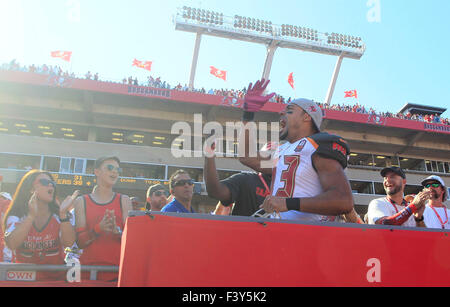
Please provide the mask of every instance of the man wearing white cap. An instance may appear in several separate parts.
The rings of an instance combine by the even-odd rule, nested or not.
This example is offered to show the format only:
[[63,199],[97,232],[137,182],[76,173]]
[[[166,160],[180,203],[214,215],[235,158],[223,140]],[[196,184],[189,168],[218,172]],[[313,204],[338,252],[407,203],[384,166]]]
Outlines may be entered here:
[[427,204],[425,210],[423,214],[425,224],[427,228],[450,229],[450,224],[449,220],[450,210],[448,210],[444,203],[448,197],[448,192],[444,182],[439,176],[432,175],[422,181],[422,186],[427,190],[429,190],[433,193]]
[[[306,99],[297,99],[288,104],[280,114],[280,141],[288,141],[279,147],[272,159],[272,179],[271,196],[267,197],[262,206],[267,213],[280,213],[282,219],[292,219],[306,221],[324,221],[329,216],[336,216],[349,213],[354,210],[353,199],[349,182],[344,172],[350,150],[346,142],[343,138],[320,131],[323,115],[321,108],[313,101]],[[262,95],[268,84],[264,79],[257,82],[254,86],[250,85],[244,100],[244,115],[243,120],[247,122],[253,120],[253,113],[258,111],[273,94],[266,96]],[[239,160],[250,168],[257,169],[262,162],[261,157],[247,158]],[[251,140],[246,139],[245,143],[247,148]]]

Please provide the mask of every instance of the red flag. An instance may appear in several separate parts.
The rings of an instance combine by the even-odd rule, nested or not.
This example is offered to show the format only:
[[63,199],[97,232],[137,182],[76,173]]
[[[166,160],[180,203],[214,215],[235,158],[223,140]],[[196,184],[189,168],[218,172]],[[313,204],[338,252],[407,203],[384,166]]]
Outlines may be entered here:
[[51,56],[55,58],[61,58],[63,60],[70,62],[71,57],[72,53],[71,51],[53,51],[52,53],[51,51]]
[[293,89],[295,89],[294,87],[294,83],[293,72],[291,72],[288,77],[288,82]]
[[226,77],[227,73],[226,71],[220,70],[214,67],[215,66],[210,66],[211,70],[210,73],[216,77],[224,80],[225,81],[226,81]]
[[146,70],[151,71],[152,62],[151,61],[147,61],[143,62],[136,59],[134,59],[132,66],[136,66],[136,67],[145,69]]
[[357,93],[357,91],[355,90],[351,90],[353,91],[346,91],[345,93],[345,97],[343,98],[350,98],[355,97],[356,99],[358,98]]

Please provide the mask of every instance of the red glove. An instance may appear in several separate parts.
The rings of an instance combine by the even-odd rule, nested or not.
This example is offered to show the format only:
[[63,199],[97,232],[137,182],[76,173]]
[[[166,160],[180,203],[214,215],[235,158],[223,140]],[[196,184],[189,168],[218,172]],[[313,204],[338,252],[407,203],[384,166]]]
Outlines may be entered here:
[[272,93],[266,96],[262,96],[265,90],[270,81],[271,80],[267,80],[263,79],[256,82],[252,88],[252,83],[250,83],[249,87],[246,94],[244,98],[244,110],[248,112],[256,112],[260,111],[263,106],[276,94]]

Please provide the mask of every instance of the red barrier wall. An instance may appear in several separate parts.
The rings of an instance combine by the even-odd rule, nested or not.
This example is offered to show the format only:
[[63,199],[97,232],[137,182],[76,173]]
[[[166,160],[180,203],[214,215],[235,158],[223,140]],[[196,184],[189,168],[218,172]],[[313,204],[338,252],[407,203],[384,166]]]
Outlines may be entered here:
[[[79,79],[69,79],[65,80],[56,76],[16,71],[8,71],[0,70],[0,80],[3,81],[46,86],[60,87],[124,95],[128,95],[179,101],[190,103],[224,106],[241,108],[243,103],[243,99],[234,99],[234,98],[173,90],[161,89],[107,82]],[[325,110],[325,118],[333,120],[344,121],[375,125],[431,132],[450,134],[450,126],[441,124],[430,123],[392,118],[381,118],[364,114],[331,110]],[[284,104],[272,103],[267,103],[261,111],[270,112],[279,112],[286,107]]]
[[153,219],[147,216],[130,217],[127,222],[123,238],[119,282],[119,286],[217,287],[272,287],[311,286],[450,286],[450,232],[423,230],[409,230],[399,227],[354,226],[349,224],[325,224],[309,225],[290,222],[268,222],[264,225],[246,218],[205,216],[182,214],[155,214]]

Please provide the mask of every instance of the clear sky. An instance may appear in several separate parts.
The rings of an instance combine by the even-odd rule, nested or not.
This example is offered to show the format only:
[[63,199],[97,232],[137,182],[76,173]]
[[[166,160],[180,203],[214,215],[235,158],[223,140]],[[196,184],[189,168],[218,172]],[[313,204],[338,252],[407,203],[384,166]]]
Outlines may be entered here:
[[[312,28],[322,32],[334,32],[362,37],[368,49],[361,60],[344,59],[332,103],[352,104],[357,101],[368,108],[372,107],[379,111],[397,112],[407,102],[450,108],[450,65],[448,32],[450,28],[450,0],[290,0],[286,1],[260,0],[126,0],[0,0],[0,64],[15,59],[23,64],[56,64],[79,75],[84,75],[87,71],[98,72],[102,80],[120,80],[131,75],[145,81],[148,73],[131,65],[134,58],[145,61],[153,61],[152,75],[167,81],[172,85],[188,83],[195,38],[195,34],[175,30],[173,19],[177,7],[188,6],[221,12],[228,16],[237,15],[268,20],[279,25],[283,23]],[[195,87],[240,89],[261,77],[266,53],[265,46],[212,37],[203,36],[197,70]],[[324,102],[337,57],[283,49],[277,49],[272,68],[270,90],[287,97],[304,97]],[[50,57],[50,51],[66,50],[74,52],[71,64]],[[209,74],[210,65],[229,72],[226,82]],[[358,90],[358,100],[348,98],[344,99],[344,90]],[[286,80],[290,72],[294,73],[296,92],[291,89]],[[379,21],[371,21],[367,16],[379,7]],[[450,118],[450,110],[443,115]]]

